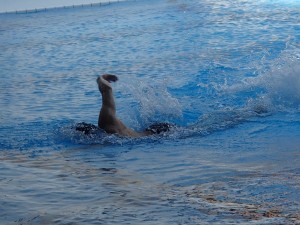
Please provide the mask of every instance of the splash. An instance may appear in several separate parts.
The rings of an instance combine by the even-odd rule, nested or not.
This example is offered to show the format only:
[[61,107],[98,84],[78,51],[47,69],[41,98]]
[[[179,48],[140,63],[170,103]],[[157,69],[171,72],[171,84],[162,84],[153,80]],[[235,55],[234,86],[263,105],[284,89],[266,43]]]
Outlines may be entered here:
[[[104,133],[98,133],[88,136],[77,133],[68,128],[65,129],[65,136],[72,140],[73,143],[86,144],[122,145],[143,143],[186,138],[195,136],[200,137],[212,134],[212,133],[232,128],[255,118],[259,118],[267,116],[280,112],[292,112],[299,113],[300,109],[300,56],[298,46],[289,45],[281,54],[278,58],[271,60],[263,59],[253,67],[255,76],[248,77],[237,81],[233,84],[228,84],[225,79],[224,84],[217,82],[204,86],[201,84],[196,85],[192,83],[186,86],[179,88],[178,94],[175,98],[169,91],[167,81],[147,78],[123,79],[115,89],[118,109],[118,116],[130,127],[136,130],[143,130],[154,122],[170,122],[178,125],[162,135],[156,135],[138,140],[130,138],[119,137],[115,135],[108,135]],[[191,118],[196,118],[193,122],[180,124],[179,120],[184,120],[189,121]],[[183,106],[191,105],[193,106],[185,110]],[[189,98],[187,97],[191,92],[195,93]],[[201,93],[201,96],[196,96],[196,92]],[[185,113],[188,109],[192,113]],[[208,91],[201,91],[204,89]]]
[[293,110],[299,111],[300,109],[300,57],[294,57],[290,58],[289,56],[283,55],[282,59],[284,63],[283,65],[276,63],[272,68],[269,73],[264,80],[266,84],[267,93],[272,102],[274,107],[276,107],[280,110],[285,111],[285,110],[290,111],[290,110],[295,111]]
[[137,79],[133,81],[131,79],[130,83],[123,83],[121,86],[121,92],[126,95],[126,94],[132,96],[138,107],[137,111],[138,115],[138,120],[141,121],[142,126],[147,126],[154,122],[173,122],[182,116],[182,107],[177,98],[173,97],[168,90],[167,81],[163,80],[151,80],[151,81],[143,79],[144,81]]
[[270,111],[279,112],[277,111],[290,112],[299,112],[300,108],[300,59],[299,48],[290,46],[286,50],[281,53],[280,57],[270,62],[262,62],[268,64],[262,67],[258,66],[259,70],[255,72],[259,75],[258,76],[245,78],[240,82],[230,86],[224,85],[219,89],[226,94],[232,94],[236,95],[247,96],[245,93],[251,92],[253,94],[248,97],[246,103],[249,107],[255,108],[264,107]]

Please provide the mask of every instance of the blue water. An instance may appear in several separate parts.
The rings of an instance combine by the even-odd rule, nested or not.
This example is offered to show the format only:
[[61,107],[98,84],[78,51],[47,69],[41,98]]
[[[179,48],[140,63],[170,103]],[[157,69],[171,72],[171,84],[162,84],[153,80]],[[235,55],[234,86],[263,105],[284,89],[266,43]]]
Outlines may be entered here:
[[[52,10],[45,12],[26,14],[0,14],[0,21],[0,211],[1,224],[256,224],[300,224],[300,5],[299,1],[267,0],[212,1],[206,0],[154,0],[125,2],[102,7]],[[123,138],[101,133],[86,137],[71,128],[80,121],[96,124],[102,99],[95,83],[97,76],[104,73],[113,73],[119,75],[119,81],[113,85],[118,115],[126,125],[137,130],[142,130],[154,122],[168,122],[178,124],[169,132],[161,135],[138,139]]]

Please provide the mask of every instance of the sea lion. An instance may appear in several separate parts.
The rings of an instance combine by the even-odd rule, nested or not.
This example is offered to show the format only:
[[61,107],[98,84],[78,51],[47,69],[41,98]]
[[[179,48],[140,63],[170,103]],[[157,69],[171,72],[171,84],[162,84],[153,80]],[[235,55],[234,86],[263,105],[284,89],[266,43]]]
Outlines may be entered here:
[[152,125],[144,131],[138,132],[132,129],[127,127],[121,120],[117,118],[116,111],[116,107],[113,95],[112,87],[110,82],[116,82],[118,79],[117,75],[105,74],[98,77],[97,80],[99,90],[102,96],[102,106],[99,114],[98,123],[98,127],[104,130],[108,133],[113,134],[117,134],[121,136],[132,137],[141,137],[150,135],[157,134],[168,131],[172,125],[165,123],[157,123]]
[[150,126],[143,131],[139,132],[127,127],[117,116],[116,111],[116,107],[114,99],[112,87],[110,83],[118,81],[118,76],[110,74],[105,74],[97,77],[97,82],[99,90],[102,96],[102,104],[98,119],[98,127],[92,124],[89,124],[84,122],[76,124],[75,129],[78,131],[82,132],[87,135],[91,134],[98,130],[103,130],[109,134],[116,134],[120,136],[127,137],[142,137],[151,135],[158,134],[169,131],[174,125],[166,123],[156,123]]

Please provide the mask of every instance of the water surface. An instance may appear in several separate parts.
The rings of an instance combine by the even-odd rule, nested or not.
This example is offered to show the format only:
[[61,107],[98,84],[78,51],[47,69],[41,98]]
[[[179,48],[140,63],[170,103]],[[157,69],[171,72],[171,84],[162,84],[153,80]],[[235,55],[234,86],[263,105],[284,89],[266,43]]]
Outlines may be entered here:
[[[156,0],[151,2],[145,1],[125,2],[97,8],[64,9],[28,14],[0,14],[0,35],[0,156],[1,160],[0,169],[0,216],[2,224],[242,224],[298,224],[300,203],[299,155],[300,137],[300,47],[299,24],[300,4],[296,1],[206,1]],[[130,127],[140,131],[156,121],[178,124],[169,133],[140,139],[130,139],[100,133],[87,137],[71,129],[75,124],[83,121],[96,124],[101,102],[101,97],[96,84],[96,77],[103,73],[113,73],[119,75],[119,81],[113,86],[117,104],[118,116]]]

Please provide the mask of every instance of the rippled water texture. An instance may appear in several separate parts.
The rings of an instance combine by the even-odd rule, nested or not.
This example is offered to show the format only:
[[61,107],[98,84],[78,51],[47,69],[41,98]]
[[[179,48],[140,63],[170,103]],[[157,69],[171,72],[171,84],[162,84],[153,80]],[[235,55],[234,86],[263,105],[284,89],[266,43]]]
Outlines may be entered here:
[[[155,0],[126,2],[100,7],[50,10],[46,12],[23,14],[0,14],[0,212],[1,224],[222,224],[300,224],[300,218],[300,87],[300,3],[295,0],[240,0],[236,1],[182,0]],[[73,130],[73,125],[81,121],[96,124],[100,107],[101,99],[96,83],[97,76],[103,73],[113,73],[119,75],[119,81],[113,85],[118,115],[126,125],[140,131],[155,122],[168,122],[178,125],[168,133],[141,139],[124,138],[99,132],[86,136]]]

